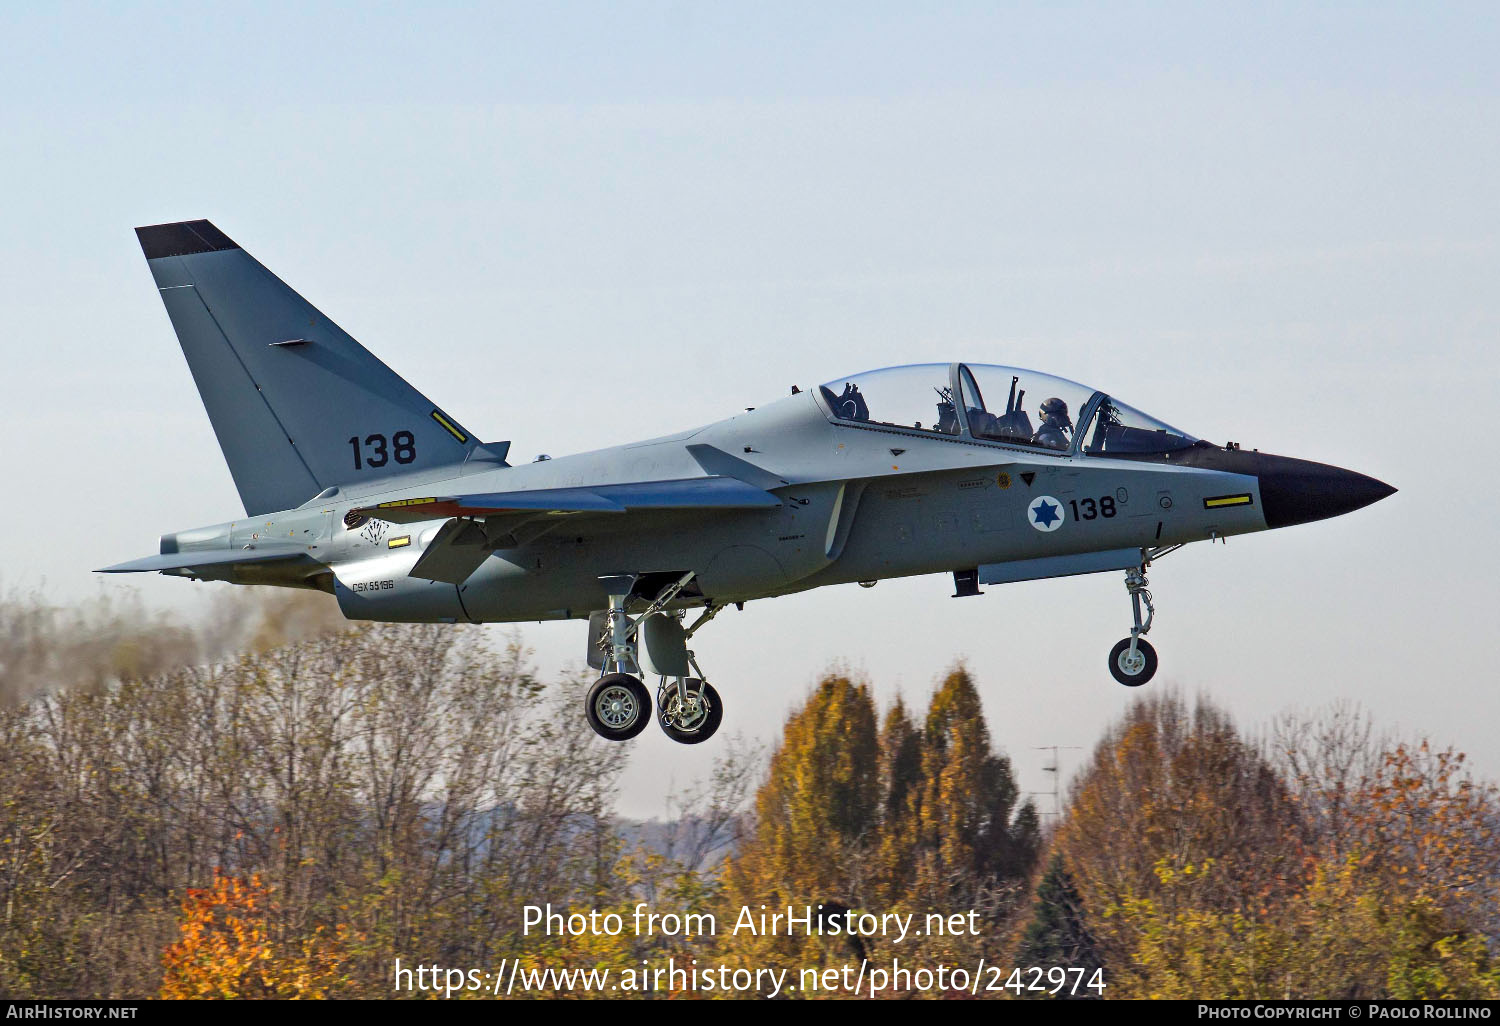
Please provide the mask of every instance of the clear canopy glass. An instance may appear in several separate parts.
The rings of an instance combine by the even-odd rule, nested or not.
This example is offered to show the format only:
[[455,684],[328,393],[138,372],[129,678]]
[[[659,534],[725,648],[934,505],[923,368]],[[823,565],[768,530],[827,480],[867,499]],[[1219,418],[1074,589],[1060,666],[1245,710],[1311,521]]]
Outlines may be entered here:
[[1192,446],[1196,439],[1103,393],[1067,379],[1019,368],[973,364],[920,364],[881,369],[830,381],[819,388],[832,413],[841,420],[953,436],[965,434],[977,439],[1094,455],[1161,452]]
[[833,381],[821,386],[821,392],[836,416],[844,420],[957,436],[960,432],[951,394],[951,364],[925,364],[885,368]]
[[1198,439],[1109,396],[1104,396],[1094,409],[1090,428],[1080,432],[1083,452],[1093,455],[1167,452],[1192,446]]
[[1073,419],[1081,415],[1094,390],[1065,379],[1018,368],[984,365],[960,365],[959,373],[963,404],[970,432],[976,438],[1039,446],[1063,452],[1071,448],[1074,428]]

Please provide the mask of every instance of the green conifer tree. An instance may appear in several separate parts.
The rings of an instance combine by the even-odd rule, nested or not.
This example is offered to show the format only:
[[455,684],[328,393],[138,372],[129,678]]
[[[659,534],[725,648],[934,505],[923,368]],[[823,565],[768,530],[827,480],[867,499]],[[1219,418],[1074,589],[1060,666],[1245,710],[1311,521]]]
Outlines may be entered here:
[[[1023,967],[1060,967],[1084,969],[1085,984],[1103,964],[1102,957],[1087,925],[1081,897],[1060,856],[1054,853],[1037,887],[1032,918],[1026,929],[1015,958],[1015,965]],[[1078,996],[1097,996],[1098,991],[1079,988]]]

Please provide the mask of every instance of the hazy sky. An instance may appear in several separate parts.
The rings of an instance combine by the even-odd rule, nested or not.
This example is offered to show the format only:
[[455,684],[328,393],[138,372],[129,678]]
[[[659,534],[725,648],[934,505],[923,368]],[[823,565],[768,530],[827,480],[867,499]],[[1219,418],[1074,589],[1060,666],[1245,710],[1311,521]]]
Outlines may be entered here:
[[[513,459],[570,453],[698,425],[834,377],[889,364],[954,359],[1035,367],[1096,386],[1199,436],[1354,468],[1397,485],[1400,494],[1345,518],[1178,552],[1153,569],[1161,686],[1206,692],[1253,726],[1282,710],[1355,697],[1385,723],[1466,748],[1486,774],[1500,775],[1495,630],[1500,543],[1500,354],[1500,8],[1493,4],[831,4],[827,3],[0,5],[0,338],[5,504],[0,583],[68,601],[127,586],[190,617],[214,587],[155,577],[100,581],[91,569],[154,552],[158,533],[230,519],[243,511],[130,228],[206,216],[457,418],[486,439],[513,439]],[[989,588],[985,598],[953,601],[946,576],[828,589],[726,612],[694,646],[726,700],[726,729],[767,738],[833,660],[867,673],[880,695],[922,704],[936,676],[961,655],[979,677],[995,741],[1015,758],[1025,789],[1050,788],[1037,745],[1089,745],[1134,696],[1109,678],[1104,657],[1131,622],[1120,574]],[[715,745],[683,749],[651,729],[637,741],[622,811],[654,814],[665,788],[706,772]],[[583,625],[523,625],[543,673],[582,662]]]

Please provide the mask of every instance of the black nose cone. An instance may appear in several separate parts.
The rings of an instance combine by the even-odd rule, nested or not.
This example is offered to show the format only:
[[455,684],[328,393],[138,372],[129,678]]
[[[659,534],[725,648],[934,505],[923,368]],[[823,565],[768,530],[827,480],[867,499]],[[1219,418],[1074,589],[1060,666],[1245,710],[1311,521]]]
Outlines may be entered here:
[[1257,474],[1264,518],[1269,528],[1278,528],[1338,516],[1367,506],[1394,493],[1396,489],[1376,479],[1345,469],[1291,458],[1262,455],[1262,462]]

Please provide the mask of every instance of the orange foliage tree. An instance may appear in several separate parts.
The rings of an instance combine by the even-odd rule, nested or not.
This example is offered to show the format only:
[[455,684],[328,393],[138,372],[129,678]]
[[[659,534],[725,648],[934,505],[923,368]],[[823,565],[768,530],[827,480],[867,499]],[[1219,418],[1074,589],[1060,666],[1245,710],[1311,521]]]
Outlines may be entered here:
[[160,997],[169,999],[324,998],[341,982],[340,965],[348,932],[341,926],[331,934],[320,926],[301,940],[281,942],[275,937],[276,903],[271,891],[255,874],[248,881],[224,875],[216,869],[211,887],[188,890],[182,904],[179,940],[168,947],[163,954],[164,973]]

